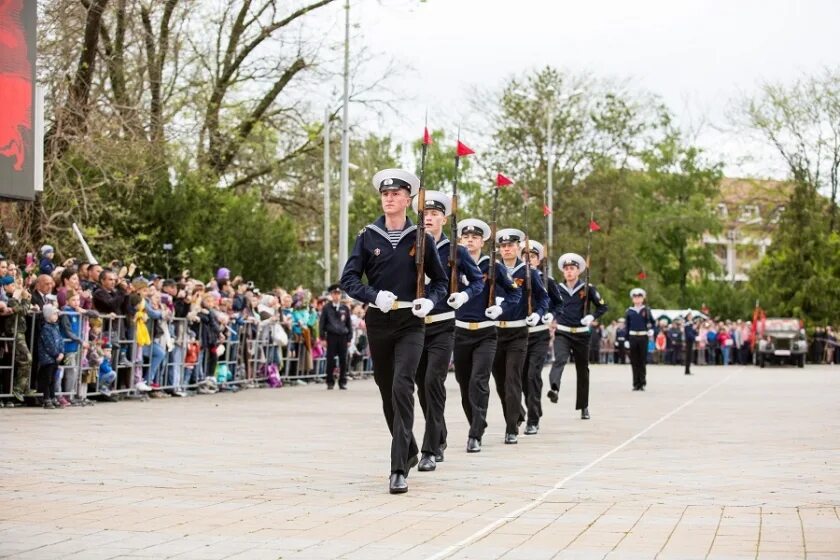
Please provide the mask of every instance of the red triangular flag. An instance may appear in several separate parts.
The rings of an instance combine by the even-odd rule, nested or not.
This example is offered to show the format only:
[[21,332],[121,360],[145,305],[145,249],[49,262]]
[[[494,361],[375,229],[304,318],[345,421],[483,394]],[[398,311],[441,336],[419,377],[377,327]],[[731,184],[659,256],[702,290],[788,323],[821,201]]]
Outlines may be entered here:
[[552,211],[550,207],[544,204],[543,211],[544,218],[545,217],[547,217],[552,214]]
[[512,180],[506,177],[502,174],[498,173],[496,181],[497,187],[503,187],[507,186],[512,185],[514,184]]
[[423,144],[428,145],[432,143],[432,138],[429,132],[427,127],[424,127],[423,142]]
[[637,274],[637,278],[640,280],[644,280],[647,278],[647,274],[643,271],[641,271]]
[[597,231],[601,230],[601,227],[593,220],[591,220],[589,226],[590,231],[594,232]]
[[458,157],[462,157],[474,154],[476,152],[464,144],[459,140],[457,143],[456,153]]

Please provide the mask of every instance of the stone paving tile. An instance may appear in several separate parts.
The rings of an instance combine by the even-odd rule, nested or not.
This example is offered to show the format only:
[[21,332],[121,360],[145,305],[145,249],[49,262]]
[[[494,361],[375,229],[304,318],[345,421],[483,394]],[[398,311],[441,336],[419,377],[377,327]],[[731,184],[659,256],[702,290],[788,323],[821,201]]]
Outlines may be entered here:
[[[190,399],[126,403],[63,411],[0,410],[0,558],[164,558],[193,559],[260,558],[426,560],[467,538],[466,546],[451,549],[450,558],[550,559],[555,558],[756,558],[840,558],[840,465],[840,411],[835,403],[840,385],[840,370],[820,366],[805,369],[699,368],[696,377],[686,378],[675,368],[651,367],[646,393],[629,392],[630,366],[595,366],[592,375],[592,421],[582,423],[573,410],[574,378],[563,385],[559,406],[547,403],[539,436],[522,438],[516,447],[502,444],[501,406],[492,391],[488,431],[481,454],[464,454],[466,427],[453,378],[448,380],[447,422],[451,444],[436,473],[411,473],[409,495],[387,495],[387,431],[382,424],[378,393],[372,381],[353,382],[348,393],[327,393],[321,385],[245,392]],[[61,436],[67,433],[80,434],[86,444],[69,445]],[[708,393],[671,415],[678,407],[723,380]],[[415,434],[422,434],[422,413],[417,409]],[[555,483],[578,472],[557,490]],[[220,419],[231,431],[218,430]]]

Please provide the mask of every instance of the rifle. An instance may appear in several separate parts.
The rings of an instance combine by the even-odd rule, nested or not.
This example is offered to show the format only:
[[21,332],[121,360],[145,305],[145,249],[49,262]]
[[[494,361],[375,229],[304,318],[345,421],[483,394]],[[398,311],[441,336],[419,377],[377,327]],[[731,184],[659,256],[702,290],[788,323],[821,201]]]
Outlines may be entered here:
[[589,314],[589,300],[590,274],[591,268],[590,264],[591,258],[591,249],[592,231],[593,233],[592,225],[594,222],[594,213],[591,213],[590,224],[588,228],[588,242],[586,258],[586,273],[585,286],[584,317]]
[[523,232],[525,235],[525,247],[526,283],[527,311],[529,317],[533,313],[532,290],[532,279],[530,261],[530,242],[527,225],[527,210],[528,194],[526,189],[523,194]]
[[424,180],[425,164],[428,144],[432,142],[427,127],[425,127],[421,152],[421,163],[418,194],[418,220],[416,233],[415,252],[416,278],[416,298],[420,299],[425,297],[425,272],[424,268],[425,260],[425,246],[426,240],[424,212],[425,214],[425,191]]
[[[457,262],[457,237],[458,233],[457,220],[457,193],[460,157],[458,148],[456,146],[455,165],[455,171],[453,183],[453,189],[451,215],[451,233],[449,259],[450,275],[450,294],[458,291]],[[458,143],[460,143],[460,128],[458,134]]]
[[496,264],[496,236],[497,222],[498,200],[500,187],[498,185],[494,190],[494,196],[491,227],[491,239],[490,262],[488,273],[488,280],[490,284],[489,288],[488,307],[495,305]]

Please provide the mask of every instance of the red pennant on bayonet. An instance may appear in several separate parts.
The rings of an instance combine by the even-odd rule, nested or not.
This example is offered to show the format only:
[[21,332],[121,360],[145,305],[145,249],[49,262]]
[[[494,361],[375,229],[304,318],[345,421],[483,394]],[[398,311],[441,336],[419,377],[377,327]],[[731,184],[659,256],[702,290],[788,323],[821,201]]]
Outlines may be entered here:
[[502,187],[509,186],[514,184],[512,180],[500,173],[498,173],[496,181],[497,187]]
[[476,153],[472,149],[467,146],[460,141],[457,141],[456,153],[458,157],[464,157]]
[[644,280],[647,278],[647,274],[643,271],[641,271],[637,274],[637,278],[640,280]]
[[593,232],[601,230],[601,227],[593,220],[591,220],[589,226],[590,231]]
[[432,143],[432,138],[429,132],[427,127],[424,127],[423,142],[423,144],[428,145]]
[[552,212],[551,208],[547,205],[544,204],[543,209],[543,213],[544,217],[547,217],[552,214]]

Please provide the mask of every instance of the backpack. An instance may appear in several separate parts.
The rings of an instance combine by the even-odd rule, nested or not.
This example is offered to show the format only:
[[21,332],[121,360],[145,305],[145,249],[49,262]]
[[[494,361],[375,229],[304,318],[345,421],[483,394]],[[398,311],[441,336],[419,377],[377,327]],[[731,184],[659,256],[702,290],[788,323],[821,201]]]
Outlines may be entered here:
[[274,363],[266,363],[261,368],[263,376],[266,377],[266,381],[269,387],[274,388],[282,387],[283,385],[282,379],[280,377],[277,365]]

